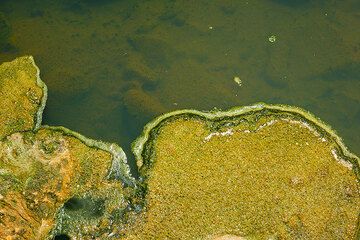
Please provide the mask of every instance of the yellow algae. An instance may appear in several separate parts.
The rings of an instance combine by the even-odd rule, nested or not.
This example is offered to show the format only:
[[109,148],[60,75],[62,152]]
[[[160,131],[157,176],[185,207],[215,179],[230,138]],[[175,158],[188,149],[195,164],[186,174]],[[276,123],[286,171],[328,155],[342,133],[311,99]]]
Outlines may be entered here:
[[[316,124],[309,120],[314,118],[310,114],[298,115],[301,110],[289,107],[256,105],[249,107],[241,108],[219,113],[201,113],[194,110],[187,110],[166,114],[148,125],[143,134],[133,146],[146,187],[146,207],[144,213],[128,236],[129,239],[206,239],[210,236],[221,236],[232,235],[246,239],[340,239],[356,239],[357,235],[360,209],[358,158],[350,154],[344,155],[347,151],[332,132],[327,132],[323,123]],[[206,120],[205,116],[213,116]]]
[[33,58],[28,56],[18,58],[11,62],[7,62],[0,65],[0,134],[0,139],[9,134],[19,131],[31,130],[40,126],[42,112],[45,104],[47,93],[46,87],[39,77],[39,71],[34,63]]

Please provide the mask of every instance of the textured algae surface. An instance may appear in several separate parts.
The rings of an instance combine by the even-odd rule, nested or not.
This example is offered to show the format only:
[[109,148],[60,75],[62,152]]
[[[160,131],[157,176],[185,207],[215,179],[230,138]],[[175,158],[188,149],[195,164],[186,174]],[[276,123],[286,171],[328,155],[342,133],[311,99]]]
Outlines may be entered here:
[[265,109],[232,117],[225,117],[209,120],[202,116],[191,114],[174,115],[160,121],[149,130],[147,140],[142,147],[142,153],[139,164],[146,183],[146,210],[130,236],[129,239],[211,239],[229,234],[247,239],[356,239],[360,211],[359,178],[358,160],[355,156],[347,157],[343,155],[336,138],[298,114],[281,111],[272,111]]
[[[194,110],[182,110],[161,115],[146,126],[142,134],[132,146],[140,171],[140,178],[136,181],[131,177],[124,152],[118,145],[89,139],[64,127],[41,126],[41,117],[47,96],[46,87],[39,77],[39,72],[31,57],[22,57],[0,66],[2,105],[0,119],[0,239],[119,239],[323,239],[359,239],[360,194],[359,189],[359,159],[348,151],[334,131],[310,114],[300,109],[287,106],[259,104],[225,111],[201,112]],[[11,120],[24,121],[22,125],[10,125]],[[128,97],[138,98],[136,92]]]
[[9,134],[14,132],[21,131],[30,130],[38,126],[37,122],[41,121],[38,116],[41,118],[42,110],[42,106],[46,100],[46,88],[45,86],[38,77],[39,71],[34,62],[32,57],[24,57],[18,58],[11,62],[4,63],[0,65],[0,99],[1,97],[0,106],[0,139]]
[[[115,223],[118,229],[124,224],[123,216],[115,216],[119,212],[124,211],[125,216],[129,203],[124,197],[131,194],[130,189],[125,189],[121,181],[106,179],[112,164],[112,158],[110,153],[100,149],[89,147],[73,136],[69,136],[58,130],[47,128],[36,132],[14,133],[1,142],[0,149],[1,186],[0,191],[1,196],[0,205],[1,216],[0,227],[0,237],[4,238],[9,237],[24,239],[44,239],[48,236],[65,233],[75,238],[80,236],[90,238],[94,236],[102,237],[111,233]],[[114,235],[122,233],[114,230]]]

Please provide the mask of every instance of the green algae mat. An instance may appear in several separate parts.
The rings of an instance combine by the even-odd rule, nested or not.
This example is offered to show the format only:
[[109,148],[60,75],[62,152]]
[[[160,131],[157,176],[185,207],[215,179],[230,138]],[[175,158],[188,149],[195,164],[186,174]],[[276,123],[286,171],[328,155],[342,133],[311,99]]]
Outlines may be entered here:
[[31,57],[22,57],[0,66],[0,239],[219,239],[359,239],[360,201],[359,181],[360,175],[359,158],[350,152],[331,128],[311,114],[299,108],[281,105],[256,104],[251,106],[234,108],[227,111],[202,112],[194,110],[181,110],[162,115],[146,125],[142,134],[133,144],[132,148],[137,162],[140,176],[137,180],[131,176],[125,154],[118,145],[89,139],[64,127],[41,126],[41,118],[47,95],[46,85],[39,78],[39,71]]

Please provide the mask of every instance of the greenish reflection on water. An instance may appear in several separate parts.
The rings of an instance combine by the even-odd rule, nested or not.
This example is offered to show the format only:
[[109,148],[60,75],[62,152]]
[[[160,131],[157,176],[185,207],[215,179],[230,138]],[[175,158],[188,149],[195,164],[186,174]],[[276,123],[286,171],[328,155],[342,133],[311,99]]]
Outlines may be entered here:
[[[49,97],[44,118],[44,124],[65,126],[91,137],[119,143],[128,153],[131,142],[141,131],[144,124],[160,113],[176,109],[191,108],[209,110],[215,107],[224,109],[237,105],[247,105],[255,102],[282,103],[300,106],[314,113],[336,129],[353,152],[360,154],[360,31],[359,0],[329,1],[287,0],[217,1],[165,1],[67,0],[57,1],[1,0],[0,5],[0,62],[7,61],[25,54],[33,55],[41,70],[41,76],[49,88]],[[233,81],[234,77],[241,78],[241,87]],[[268,40],[273,34],[276,38],[275,43]]]

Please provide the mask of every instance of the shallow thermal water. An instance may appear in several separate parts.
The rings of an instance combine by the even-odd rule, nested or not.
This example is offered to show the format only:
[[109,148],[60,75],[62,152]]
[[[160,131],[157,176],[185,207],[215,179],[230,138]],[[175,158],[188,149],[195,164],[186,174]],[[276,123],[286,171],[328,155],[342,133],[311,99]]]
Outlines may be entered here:
[[41,77],[49,87],[49,97],[43,120],[44,124],[65,126],[93,138],[116,142],[129,152],[130,144],[140,133],[144,124],[161,113],[176,109],[191,108],[206,110],[217,108],[225,109],[238,105],[248,105],[258,101],[295,105],[309,110],[336,129],[353,152],[360,155],[360,30],[360,4],[359,0],[329,1],[287,0],[219,1],[202,1],[82,0],[41,1],[29,0],[0,0],[0,7],[0,62],[7,61],[26,54],[32,54],[41,70]]

